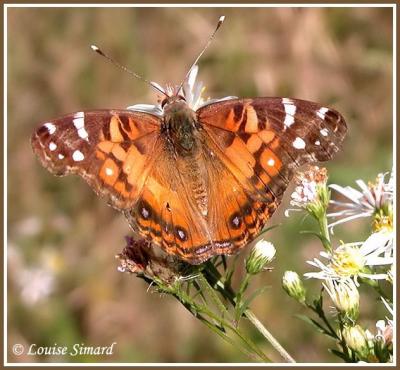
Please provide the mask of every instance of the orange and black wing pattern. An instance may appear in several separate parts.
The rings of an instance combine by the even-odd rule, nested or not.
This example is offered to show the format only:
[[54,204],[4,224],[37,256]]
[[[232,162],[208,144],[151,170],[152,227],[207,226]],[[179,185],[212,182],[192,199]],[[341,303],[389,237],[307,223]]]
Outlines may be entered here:
[[198,120],[202,125],[207,146],[217,160],[210,161],[208,166],[212,179],[209,225],[210,229],[215,230],[215,250],[229,255],[255,238],[281,202],[283,194],[298,167],[304,164],[330,160],[339,149],[346,134],[347,128],[344,118],[336,111],[307,101],[284,98],[257,98],[255,99],[237,99],[211,104],[199,109],[197,113]]
[[85,112],[78,112],[53,120],[41,124],[31,137],[32,146],[43,166],[56,175],[78,174],[85,179],[98,195],[106,197],[110,205],[120,210],[130,208],[137,201],[152,165],[157,141],[160,129],[160,119],[149,114],[124,110],[96,110]]

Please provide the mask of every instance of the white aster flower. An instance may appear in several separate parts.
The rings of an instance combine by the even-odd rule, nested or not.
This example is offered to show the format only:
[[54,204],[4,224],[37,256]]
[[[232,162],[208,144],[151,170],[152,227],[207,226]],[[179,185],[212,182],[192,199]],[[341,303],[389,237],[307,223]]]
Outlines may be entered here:
[[[375,335],[368,330],[366,330],[366,335],[371,347],[373,347],[374,343],[380,345],[381,347],[385,347],[390,346],[393,342],[393,321],[386,316],[386,320],[378,320],[376,323],[376,333]],[[382,297],[382,300],[388,310],[393,318],[393,310],[388,303]]]
[[340,246],[330,253],[326,252],[320,252],[320,255],[328,261],[325,264],[315,257],[312,261],[306,261],[311,265],[320,269],[320,271],[307,273],[304,275],[308,278],[315,278],[324,280],[328,279],[341,280],[351,278],[357,283],[357,277],[373,279],[387,279],[387,274],[383,274],[366,272],[366,267],[372,267],[393,264],[393,256],[384,256],[387,249],[387,233],[383,232],[373,233],[364,243],[347,243]]
[[393,198],[393,173],[388,182],[385,182],[385,178],[388,173],[384,174],[378,174],[376,181],[367,185],[363,180],[357,180],[356,183],[359,186],[360,190],[348,186],[344,187],[334,184],[329,185],[330,188],[336,191],[346,198],[346,201],[339,201],[331,200],[330,202],[339,210],[328,214],[328,217],[336,220],[328,225],[331,229],[336,225],[360,218],[372,216],[384,208],[392,204]]
[[325,200],[326,196],[323,191],[326,187],[327,177],[327,172],[326,168],[320,168],[317,166],[312,166],[307,171],[299,173],[296,177],[295,180],[296,185],[295,190],[291,195],[290,205],[297,208],[285,210],[285,214],[288,218],[290,210],[291,211],[307,210],[312,211],[316,208],[318,213],[318,208],[324,207]]
[[44,268],[34,267],[32,268],[28,268],[24,270],[19,273],[17,282],[20,288],[20,296],[24,303],[28,305],[34,305],[39,301],[46,298],[54,291],[55,285],[55,276],[51,270]]
[[[204,99],[202,95],[205,90],[203,83],[196,81],[199,68],[196,64],[191,70],[181,88],[179,91],[179,86],[174,86],[169,84],[164,88],[155,82],[151,82],[152,85],[156,86],[159,91],[163,91],[167,96],[171,97],[176,95],[180,95],[183,97],[190,108],[195,111],[201,107],[218,101],[222,101],[237,98],[234,96],[230,96],[219,99],[209,99],[211,98]],[[137,104],[126,108],[131,110],[148,113],[162,117],[163,117],[163,109],[161,105],[162,98],[159,99],[159,104],[155,105],[145,104]]]
[[196,82],[197,75],[199,67],[195,65],[190,72],[186,82],[183,84],[182,89],[183,96],[185,97],[186,103],[194,110],[196,110],[205,103],[202,95],[205,89],[203,82]]
[[333,302],[337,311],[341,312],[354,321],[356,320],[359,314],[359,302],[360,298],[359,293],[357,287],[352,279],[345,279],[338,281],[332,279],[328,279],[323,285],[326,291],[329,295]]
[[385,344],[388,345],[392,343],[393,339],[393,325],[392,321],[388,322],[384,320],[378,320],[376,324],[376,331],[375,340],[377,340],[381,341]]

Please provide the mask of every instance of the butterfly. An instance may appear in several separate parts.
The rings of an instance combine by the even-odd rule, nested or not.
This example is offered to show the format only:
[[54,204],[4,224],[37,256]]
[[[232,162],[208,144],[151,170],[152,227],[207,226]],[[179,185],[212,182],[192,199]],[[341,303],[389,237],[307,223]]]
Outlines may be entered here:
[[32,136],[31,144],[42,165],[56,176],[75,174],[83,177],[99,196],[104,197],[111,206],[123,213],[134,231],[165,251],[191,264],[199,264],[216,255],[235,253],[256,238],[278,206],[290,181],[301,165],[330,160],[339,149],[348,129],[344,118],[337,111],[312,102],[297,99],[274,97],[264,97],[243,99],[232,97],[216,100],[201,100],[202,84],[195,83],[198,67],[194,64],[181,87],[165,89],[154,83],[150,84],[165,95],[160,104],[156,106],[140,104],[123,109],[108,109],[76,112],[56,119],[41,123]]

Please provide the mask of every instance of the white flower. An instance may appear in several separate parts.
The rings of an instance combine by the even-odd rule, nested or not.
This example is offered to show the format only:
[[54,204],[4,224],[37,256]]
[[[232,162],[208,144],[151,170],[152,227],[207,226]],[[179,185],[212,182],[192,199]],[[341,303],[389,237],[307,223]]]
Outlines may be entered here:
[[[378,320],[376,323],[376,335],[372,334],[369,330],[366,330],[366,334],[368,339],[373,347],[374,343],[379,344],[382,346],[389,346],[393,341],[393,321],[386,316],[386,320]],[[382,298],[382,300],[388,310],[393,318],[393,310],[387,302]]]
[[359,299],[360,299],[358,290],[353,280],[349,279],[342,280],[338,281],[332,279],[328,279],[323,285],[333,302],[337,310],[345,314],[350,318],[355,321],[359,314]]
[[356,183],[359,186],[360,190],[355,189],[349,186],[344,187],[334,184],[328,186],[346,198],[346,201],[339,201],[331,200],[330,203],[334,205],[339,209],[337,212],[329,213],[328,217],[332,218],[337,220],[328,225],[331,229],[335,226],[358,218],[369,217],[373,216],[378,211],[384,207],[391,204],[393,200],[393,176],[392,174],[387,184],[385,181],[385,177],[387,173],[383,174],[378,174],[376,182],[368,185],[362,180],[357,180]]
[[320,168],[317,166],[312,166],[306,172],[301,172],[296,176],[295,181],[296,185],[295,190],[291,195],[290,205],[296,207],[296,208],[286,210],[284,214],[288,217],[290,211],[296,211],[307,210],[316,217],[319,218],[321,213],[325,212],[328,195],[326,191],[327,171],[325,168]]
[[306,261],[311,265],[320,269],[320,272],[314,272],[306,273],[305,276],[309,278],[343,280],[351,277],[355,278],[355,282],[357,282],[357,277],[363,277],[371,279],[387,279],[387,274],[369,273],[365,273],[365,267],[370,266],[379,266],[393,264],[393,256],[384,256],[387,249],[388,236],[386,232],[373,233],[364,243],[348,243],[340,246],[330,253],[326,252],[320,252],[320,255],[328,260],[325,264],[315,257],[313,261]]
[[383,342],[384,344],[388,344],[392,343],[393,337],[393,323],[391,322],[386,323],[385,320],[378,320],[376,324],[377,333],[375,336],[375,340],[379,340]]
[[55,283],[55,278],[53,272],[48,269],[42,268],[28,268],[24,270],[19,273],[17,281],[20,288],[20,296],[24,303],[29,305],[33,305],[39,301],[46,298],[48,296],[54,291]]
[[[151,82],[158,90],[164,92],[165,96],[171,97],[177,95],[181,95],[191,109],[195,111],[201,107],[218,101],[222,101],[237,98],[234,96],[230,96],[219,99],[205,99],[201,96],[204,92],[205,88],[202,82],[196,82],[198,71],[198,65],[194,65],[183,84],[181,90],[178,86],[168,85],[164,88],[155,82]],[[145,104],[137,104],[126,108],[131,110],[148,113],[162,117],[163,115],[163,109],[160,104],[155,105]]]
[[273,244],[269,242],[264,240],[259,240],[255,245],[251,251],[249,256],[246,262],[246,268],[248,273],[252,274],[256,274],[262,271],[265,265],[271,262],[275,256],[276,250]]
[[205,103],[202,95],[203,91],[204,93],[205,88],[202,82],[196,82],[197,75],[199,67],[195,65],[190,72],[186,82],[185,81],[182,87],[182,92],[188,106],[194,110],[196,110]]

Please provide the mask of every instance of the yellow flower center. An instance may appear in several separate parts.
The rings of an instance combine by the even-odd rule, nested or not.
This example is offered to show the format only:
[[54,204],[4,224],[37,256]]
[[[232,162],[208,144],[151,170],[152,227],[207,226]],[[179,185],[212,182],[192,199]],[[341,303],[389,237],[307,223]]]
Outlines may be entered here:
[[392,215],[385,215],[377,214],[374,219],[373,223],[372,228],[374,232],[384,231],[389,232],[393,232],[393,219]]
[[365,265],[365,258],[360,252],[359,247],[344,246],[340,246],[334,253],[332,259],[331,266],[339,276],[347,277],[356,275],[362,270]]

